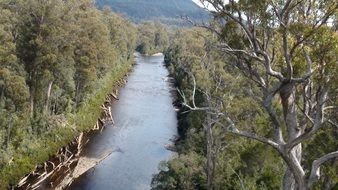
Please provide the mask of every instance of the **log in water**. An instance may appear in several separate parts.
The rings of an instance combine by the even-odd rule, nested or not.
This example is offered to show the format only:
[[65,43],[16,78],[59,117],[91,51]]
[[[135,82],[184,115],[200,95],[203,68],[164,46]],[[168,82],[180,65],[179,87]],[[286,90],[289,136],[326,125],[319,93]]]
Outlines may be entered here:
[[111,151],[112,153],[95,167],[87,172],[75,181],[68,189],[73,190],[136,190],[150,189],[152,175],[158,172],[158,165],[163,160],[168,160],[174,153],[167,150],[166,145],[171,144],[170,140],[177,134],[177,119],[175,110],[172,104],[173,100],[170,92],[171,88],[167,78],[168,72],[163,63],[163,55],[149,56],[139,56],[136,59],[137,63],[134,70],[128,78],[128,82],[124,88],[120,90],[119,100],[114,103],[112,107],[112,115],[115,121],[114,126],[107,126],[102,133],[94,136],[86,146],[83,151],[83,156],[96,158],[105,153]]

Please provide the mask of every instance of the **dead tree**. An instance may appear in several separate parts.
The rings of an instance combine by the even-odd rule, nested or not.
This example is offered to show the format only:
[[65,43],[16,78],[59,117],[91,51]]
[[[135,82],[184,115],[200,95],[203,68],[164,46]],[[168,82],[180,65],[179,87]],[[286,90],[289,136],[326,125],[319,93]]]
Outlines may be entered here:
[[[216,45],[223,53],[230,57],[229,64],[239,70],[251,82],[255,83],[260,89],[261,93],[253,94],[255,98],[266,111],[270,118],[274,134],[272,138],[265,137],[253,133],[240,130],[227,112],[211,108],[201,108],[187,101],[183,104],[191,110],[211,110],[219,116],[219,124],[225,127],[226,132],[256,140],[272,147],[276,150],[287,165],[287,169],[284,176],[283,188],[289,190],[302,190],[311,189],[316,181],[320,178],[320,166],[331,159],[338,157],[338,151],[328,153],[314,161],[308,173],[302,164],[302,159],[307,159],[302,156],[302,144],[312,137],[326,125],[337,126],[330,117],[332,112],[337,112],[337,107],[332,100],[332,89],[337,89],[337,78],[330,73],[329,61],[336,65],[338,60],[328,58],[327,54],[330,50],[320,52],[315,46],[321,43],[320,38],[321,32],[330,30],[329,20],[333,19],[338,7],[338,1],[292,0],[279,1],[269,0],[255,5],[249,1],[241,4],[233,0],[228,3],[218,0],[201,0],[202,3],[209,3],[213,8],[215,20],[213,24],[201,26],[219,36],[220,43]],[[272,103],[279,98],[284,116],[280,117],[276,113],[277,108]],[[295,60],[303,60],[306,68],[296,72],[295,65],[299,63]],[[229,38],[239,37],[240,45],[230,42]],[[312,55],[310,50],[319,52],[319,58]],[[331,45],[323,43],[321,49]],[[332,36],[336,35],[332,27]],[[283,134],[283,126],[286,130]]]

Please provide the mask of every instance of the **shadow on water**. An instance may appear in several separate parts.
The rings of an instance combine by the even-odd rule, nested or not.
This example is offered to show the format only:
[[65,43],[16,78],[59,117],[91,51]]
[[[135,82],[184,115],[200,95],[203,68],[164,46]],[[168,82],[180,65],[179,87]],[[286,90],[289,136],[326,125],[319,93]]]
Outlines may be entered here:
[[112,114],[115,120],[115,125],[106,127],[103,133],[95,135],[93,137],[83,150],[83,156],[90,157],[97,157],[108,150],[114,152],[94,168],[86,173],[74,182],[68,189],[73,190],[128,190],[137,190],[150,189],[150,185],[153,174],[157,173],[160,161],[169,159],[174,153],[167,150],[164,145],[171,144],[170,140],[177,134],[177,118],[170,91],[170,85],[166,79],[168,72],[163,63],[163,54],[156,56],[138,56],[136,59],[137,63],[134,70],[128,78],[128,82],[124,88],[120,91],[120,99],[113,104]]

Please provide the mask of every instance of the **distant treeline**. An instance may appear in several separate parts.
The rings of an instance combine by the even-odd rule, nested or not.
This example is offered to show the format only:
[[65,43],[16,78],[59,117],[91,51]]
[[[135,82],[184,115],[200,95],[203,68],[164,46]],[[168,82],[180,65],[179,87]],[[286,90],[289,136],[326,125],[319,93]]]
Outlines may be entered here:
[[138,37],[136,50],[142,54],[151,55],[157,53],[164,52],[169,45],[169,39],[170,35],[169,34],[168,27],[167,27],[162,24],[158,22],[144,22],[138,25]]

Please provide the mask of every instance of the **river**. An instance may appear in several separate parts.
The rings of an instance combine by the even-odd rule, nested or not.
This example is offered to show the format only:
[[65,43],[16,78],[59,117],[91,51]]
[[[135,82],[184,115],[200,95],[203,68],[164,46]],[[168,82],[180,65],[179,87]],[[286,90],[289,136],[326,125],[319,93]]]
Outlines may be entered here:
[[68,189],[71,190],[145,190],[150,189],[150,185],[153,174],[158,173],[158,166],[161,161],[170,159],[174,153],[166,149],[165,146],[172,143],[171,141],[177,134],[177,119],[170,90],[170,84],[167,80],[168,72],[166,68],[163,64],[163,55],[151,56],[142,56],[138,55],[136,59],[136,64],[133,71],[128,78],[128,82],[125,87],[120,90],[119,100],[112,105],[112,114],[116,123],[111,126],[107,126],[101,134],[95,135],[85,147],[82,154],[87,157],[97,157],[107,151],[113,151],[113,153],[94,168],[90,170],[75,181]]

